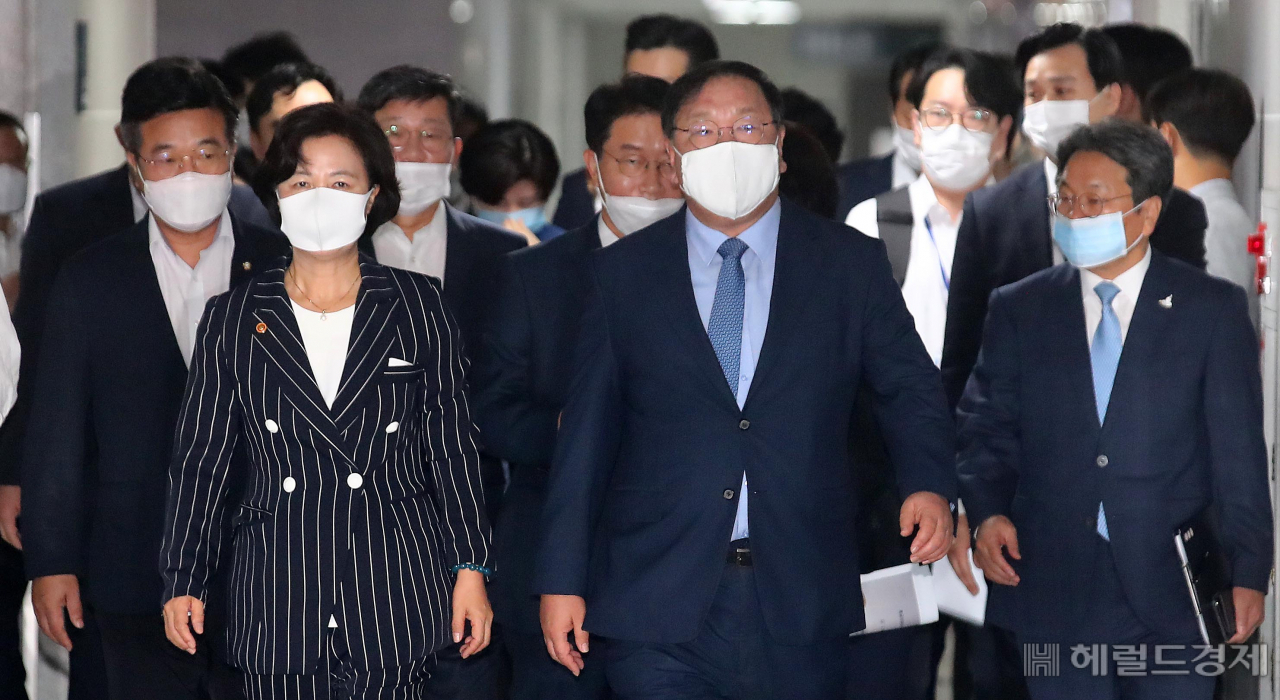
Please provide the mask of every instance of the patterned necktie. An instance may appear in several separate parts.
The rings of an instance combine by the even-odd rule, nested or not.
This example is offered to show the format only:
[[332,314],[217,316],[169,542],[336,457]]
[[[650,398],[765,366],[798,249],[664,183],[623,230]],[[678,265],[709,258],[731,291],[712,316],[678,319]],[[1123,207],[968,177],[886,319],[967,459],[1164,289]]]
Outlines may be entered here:
[[[1100,424],[1104,422],[1123,346],[1120,322],[1111,304],[1120,290],[1113,282],[1104,281],[1095,286],[1094,290],[1102,302],[1101,318],[1096,330],[1090,352],[1097,413]],[[1099,503],[1096,532],[1105,540],[1109,541],[1109,532],[1102,503]]]
[[719,274],[707,332],[732,393],[737,396],[739,384],[740,358],[745,304],[745,275],[740,259],[749,246],[737,238],[729,238],[721,244],[717,251],[723,260]]

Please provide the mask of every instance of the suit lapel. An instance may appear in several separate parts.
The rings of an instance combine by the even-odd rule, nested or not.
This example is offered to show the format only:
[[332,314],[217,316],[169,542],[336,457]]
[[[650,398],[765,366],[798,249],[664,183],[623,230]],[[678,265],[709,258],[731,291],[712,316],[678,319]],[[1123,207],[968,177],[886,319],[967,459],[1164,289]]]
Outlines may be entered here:
[[287,254],[288,248],[287,241],[279,234],[247,224],[231,213],[234,248],[230,276],[230,287],[234,288],[243,282],[254,277],[258,273],[279,265],[281,259]]
[[138,271],[128,277],[137,281],[138,289],[138,306],[135,313],[142,315],[146,326],[158,328],[156,341],[163,344],[164,348],[161,352],[186,373],[187,368],[170,319],[150,250],[148,226],[150,220],[144,218],[143,222],[135,225],[130,233],[129,258],[131,265]]
[[465,291],[465,280],[474,265],[474,250],[467,237],[462,231],[453,210],[447,204],[442,202],[442,208],[436,215],[444,214],[446,218],[446,253],[443,296],[452,309],[462,308],[466,301],[458,296]]
[[1050,214],[1048,204],[1048,181],[1043,162],[1037,164],[1032,175],[1028,182],[1028,188],[1022,195],[1035,204],[1030,206],[1025,209],[1032,217],[1030,221],[1024,222],[1025,230],[1031,233],[1032,250],[1039,263],[1036,269],[1045,269],[1053,266],[1053,249],[1052,232],[1050,228]]
[[1117,422],[1122,422],[1130,408],[1132,400],[1140,400],[1146,392],[1142,391],[1147,370],[1160,365],[1156,359],[1169,322],[1174,318],[1174,311],[1160,306],[1159,301],[1173,294],[1172,283],[1168,275],[1168,261],[1159,253],[1152,250],[1152,258],[1141,288],[1124,342],[1104,425],[1104,438]]
[[1065,389],[1060,399],[1067,403],[1062,414],[1069,416],[1083,416],[1081,428],[1086,427],[1090,434],[1096,435],[1100,428],[1093,385],[1093,374],[1083,304],[1079,271],[1073,267],[1063,265],[1052,272],[1056,279],[1055,290],[1049,300],[1049,307],[1043,316],[1050,327],[1043,336],[1049,347],[1046,352],[1057,353]]
[[822,278],[823,260],[811,233],[793,225],[792,206],[784,201],[779,227],[774,276],[766,330],[756,368],[748,394],[748,402],[757,394],[784,353],[788,339],[806,337],[802,327],[807,318],[802,310],[812,307],[811,300],[819,297],[812,291],[814,281]]
[[123,230],[137,223],[134,219],[133,204],[133,187],[129,180],[127,163],[109,174],[110,183],[106,190],[107,196],[94,209],[101,217],[105,229],[108,233]]
[[362,282],[355,310],[348,350],[341,381],[332,409],[335,421],[340,424],[361,394],[370,384],[378,379],[379,372],[384,367],[392,343],[396,337],[398,327],[391,315],[401,302],[385,268],[367,260],[361,263]]

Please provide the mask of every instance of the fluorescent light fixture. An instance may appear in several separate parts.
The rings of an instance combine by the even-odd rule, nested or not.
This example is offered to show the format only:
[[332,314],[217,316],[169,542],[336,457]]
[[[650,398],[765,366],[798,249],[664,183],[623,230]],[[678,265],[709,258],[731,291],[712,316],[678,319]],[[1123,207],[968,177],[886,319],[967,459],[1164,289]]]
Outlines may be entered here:
[[801,12],[799,4],[793,0],[702,0],[715,23],[744,25],[751,24],[769,25],[794,24],[799,20]]

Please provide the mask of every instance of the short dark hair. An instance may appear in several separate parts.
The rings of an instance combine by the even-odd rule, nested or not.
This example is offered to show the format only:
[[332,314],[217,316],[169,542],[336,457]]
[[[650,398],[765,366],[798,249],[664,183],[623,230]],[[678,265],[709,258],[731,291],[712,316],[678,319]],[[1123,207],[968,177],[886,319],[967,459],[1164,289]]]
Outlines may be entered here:
[[1197,157],[1214,156],[1231,165],[1238,156],[1255,125],[1255,105],[1249,88],[1242,80],[1224,71],[1208,69],[1190,69],[1157,83],[1148,96],[1145,109],[1157,126],[1167,122],[1173,124],[1189,150]]
[[24,149],[29,149],[29,142],[28,135],[22,122],[17,116],[6,111],[0,109],[0,129],[8,128],[13,130],[17,138],[22,145]]
[[898,54],[892,61],[888,77],[888,94],[891,106],[896,104],[897,100],[903,96],[904,88],[902,84],[903,78],[909,73],[917,73],[929,56],[945,46],[939,42],[931,41],[916,45]]
[[142,65],[130,75],[123,89],[120,128],[125,149],[137,154],[141,146],[141,125],[148,120],[167,113],[185,110],[210,108],[221,114],[225,124],[225,136],[229,145],[234,144],[238,110],[222,82],[194,59],[182,57],[168,57],[153,60]]
[[398,65],[379,72],[369,79],[361,89],[357,100],[359,107],[372,114],[394,100],[404,100],[410,102],[425,102],[441,96],[445,99],[451,127],[455,128],[461,113],[462,97],[454,82],[449,76],[410,65]]
[[1118,119],[1109,119],[1096,124],[1079,127],[1059,145],[1056,161],[1061,164],[1059,183],[1072,156],[1079,152],[1094,152],[1106,156],[1126,169],[1126,180],[1132,191],[1135,206],[1152,197],[1159,197],[1163,202],[1173,188],[1173,159],[1171,149],[1157,130],[1149,126]]
[[343,101],[342,93],[331,74],[322,67],[312,63],[288,63],[279,65],[261,77],[255,84],[246,101],[246,111],[251,131],[256,131],[263,117],[270,112],[277,94],[292,95],[304,82],[317,81],[329,92],[335,102]]
[[618,82],[597,87],[590,95],[584,107],[585,134],[588,147],[598,155],[602,153],[604,144],[609,138],[613,124],[620,118],[633,115],[650,114],[661,117],[664,98],[670,87],[663,79],[648,76],[628,75]]
[[806,125],[796,122],[786,121],[787,135],[783,143],[782,156],[788,167],[779,177],[779,192],[783,197],[820,216],[834,220],[838,211],[839,187],[834,163],[828,156],[826,146]]
[[453,126],[456,136],[465,140],[490,122],[490,117],[485,106],[477,100],[463,95],[459,105],[458,116]]
[[281,120],[262,162],[256,170],[252,187],[277,226],[281,223],[277,187],[293,176],[301,159],[303,145],[309,139],[334,135],[348,140],[361,155],[371,186],[378,186],[380,190],[367,218],[364,235],[369,236],[380,226],[393,218],[399,210],[400,196],[391,147],[382,130],[369,114],[352,106],[339,103],[318,103],[292,111]]
[[720,54],[717,42],[707,27],[698,22],[664,13],[640,16],[629,23],[626,28],[625,53],[629,54],[638,50],[649,50],[669,47],[681,50],[688,56],[688,68],[720,58]]
[[1058,23],[1049,26],[1039,33],[1025,39],[1018,45],[1015,56],[1020,82],[1025,80],[1026,68],[1031,59],[1040,54],[1070,44],[1077,44],[1085,51],[1088,69],[1098,91],[1123,80],[1123,59],[1114,41],[1100,29],[1086,29],[1079,24],[1069,23]]
[[804,126],[812,137],[817,138],[832,163],[839,161],[843,149],[844,135],[840,129],[834,116],[823,103],[794,86],[782,90],[783,111],[784,119],[789,123],[796,123]]
[[466,145],[459,160],[460,182],[466,193],[483,203],[493,205],[500,203],[512,186],[523,180],[532,180],[541,200],[546,202],[558,180],[560,167],[554,146],[549,137],[530,122],[517,119],[508,119],[491,122],[474,135]]
[[664,101],[662,116],[662,124],[664,132],[670,139],[674,134],[676,116],[686,103],[697,96],[707,84],[718,78],[733,77],[742,78],[753,82],[758,86],[770,108],[772,121],[780,125],[783,120],[783,104],[781,92],[762,70],[750,64],[741,61],[717,60],[705,63],[688,72],[672,84]]
[[233,46],[224,53],[221,63],[228,82],[228,89],[235,98],[241,97],[245,91],[244,81],[256,81],[276,66],[285,63],[308,63],[309,59],[292,34],[284,31],[257,34],[249,40]]
[[1121,82],[1130,86],[1140,101],[1144,101],[1156,83],[1165,78],[1192,67],[1193,61],[1190,47],[1175,34],[1165,29],[1134,23],[1122,23],[1104,26],[1100,30],[1112,39],[1116,45],[1122,58]]
[[1022,91],[1005,63],[996,56],[972,50],[946,47],[932,54],[915,74],[907,90],[907,100],[919,110],[928,81],[938,72],[950,68],[958,68],[964,71],[965,90],[974,104],[991,110],[1000,118],[1008,116],[1016,123],[1019,117],[1022,103]]

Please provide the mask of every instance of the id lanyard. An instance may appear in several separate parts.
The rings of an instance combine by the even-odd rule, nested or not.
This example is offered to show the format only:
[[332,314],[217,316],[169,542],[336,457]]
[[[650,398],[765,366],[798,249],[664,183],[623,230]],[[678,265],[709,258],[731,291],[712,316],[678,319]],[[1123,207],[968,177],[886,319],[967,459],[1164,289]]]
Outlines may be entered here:
[[926,215],[923,219],[926,230],[933,245],[938,262],[940,271],[945,289],[949,295],[950,282],[948,273],[943,262],[942,256],[932,229],[928,216]]

